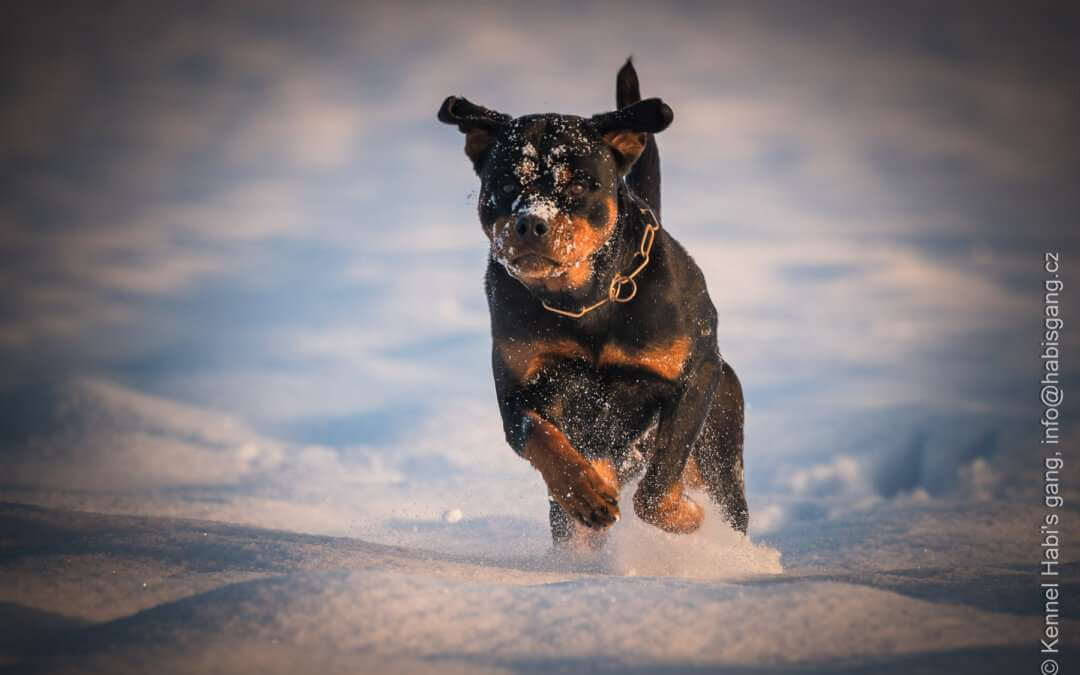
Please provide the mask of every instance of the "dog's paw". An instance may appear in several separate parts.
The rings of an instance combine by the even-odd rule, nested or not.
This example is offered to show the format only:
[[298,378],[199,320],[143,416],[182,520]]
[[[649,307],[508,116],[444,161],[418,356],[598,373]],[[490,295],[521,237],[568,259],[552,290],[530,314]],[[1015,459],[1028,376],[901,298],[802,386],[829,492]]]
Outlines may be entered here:
[[603,475],[587,462],[565,468],[555,480],[549,481],[549,488],[552,496],[564,510],[585,526],[595,529],[603,529],[612,525],[621,517],[618,505],[618,489],[614,481]]
[[635,513],[643,520],[667,532],[679,534],[688,534],[698,530],[704,519],[704,508],[684,493],[682,483],[676,483],[672,488],[658,497],[646,494],[640,487],[634,498]]

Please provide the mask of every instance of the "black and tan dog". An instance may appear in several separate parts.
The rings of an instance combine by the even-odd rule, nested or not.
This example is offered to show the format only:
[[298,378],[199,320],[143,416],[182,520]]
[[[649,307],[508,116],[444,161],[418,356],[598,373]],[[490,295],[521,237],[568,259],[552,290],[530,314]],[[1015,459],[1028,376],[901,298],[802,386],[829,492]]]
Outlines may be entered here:
[[617,110],[587,118],[552,113],[512,118],[457,97],[446,98],[437,117],[465,133],[465,150],[480,178],[479,219],[491,245],[486,281],[493,336],[493,371],[506,437],[511,447],[539,470],[549,489],[551,529],[556,544],[580,539],[596,547],[604,541],[601,532],[619,518],[619,488],[647,468],[632,501],[641,519],[669,532],[688,533],[700,527],[705,511],[684,493],[685,486],[704,487],[738,530],[746,531],[749,515],[743,491],[743,396],[737,376],[719,354],[716,338],[717,316],[702,273],[685,249],[659,226],[660,196],[659,156],[653,135],[671,124],[673,111],[659,99],[640,100],[637,75],[630,60],[617,74]]

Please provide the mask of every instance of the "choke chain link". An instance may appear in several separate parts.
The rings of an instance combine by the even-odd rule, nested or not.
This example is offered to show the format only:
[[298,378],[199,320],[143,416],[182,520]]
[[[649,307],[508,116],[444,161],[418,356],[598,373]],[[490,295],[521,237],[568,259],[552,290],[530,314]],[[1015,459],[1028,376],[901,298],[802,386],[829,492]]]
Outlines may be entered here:
[[[660,225],[651,209],[639,206],[640,211],[652,222],[645,222],[645,231],[640,242],[639,249],[634,256],[640,256],[641,261],[629,274],[617,273],[613,278],[608,290],[607,297],[591,305],[576,311],[565,310],[554,307],[543,301],[542,306],[549,311],[559,315],[575,319],[580,318],[609,302],[622,303],[628,302],[636,296],[638,288],[635,278],[648,266],[656,232],[660,229]],[[624,296],[621,291],[628,285],[630,286],[629,294]]]

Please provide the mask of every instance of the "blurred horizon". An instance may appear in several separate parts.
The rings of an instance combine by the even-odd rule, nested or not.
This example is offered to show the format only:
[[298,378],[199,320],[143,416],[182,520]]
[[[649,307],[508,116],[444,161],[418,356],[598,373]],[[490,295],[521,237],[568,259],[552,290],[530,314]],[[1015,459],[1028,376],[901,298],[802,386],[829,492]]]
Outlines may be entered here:
[[[748,400],[747,475],[754,525],[764,531],[887,502],[1029,500],[1037,493],[1042,257],[1048,249],[1062,255],[1065,353],[1076,351],[1072,258],[1077,244],[1080,108],[1080,11],[1067,4],[720,3],[638,4],[348,4],[118,2],[95,8],[27,3],[8,10],[0,66],[0,282],[0,447],[6,467],[0,498],[120,506],[128,499],[188,500],[191,511],[241,520],[272,501],[305,526],[346,531],[362,518],[428,517],[460,501],[483,513],[533,513],[544,494],[517,497],[510,486],[540,483],[504,443],[491,380],[487,310],[481,283],[488,251],[474,213],[477,185],[457,132],[434,119],[440,101],[451,93],[514,115],[551,111],[587,115],[613,108],[615,70],[633,54],[644,96],[660,96],[675,110],[675,123],[658,137],[663,168],[664,225],[701,265],[720,315],[719,348],[740,374]],[[1076,420],[1080,407],[1066,395],[1062,418]],[[1065,390],[1079,371],[1066,355]]]

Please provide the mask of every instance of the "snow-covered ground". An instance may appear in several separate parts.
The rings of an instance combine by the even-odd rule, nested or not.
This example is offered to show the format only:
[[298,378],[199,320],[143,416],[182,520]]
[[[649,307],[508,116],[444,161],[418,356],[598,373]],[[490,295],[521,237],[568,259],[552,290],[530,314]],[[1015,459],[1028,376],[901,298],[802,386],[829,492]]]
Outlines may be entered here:
[[[766,545],[714,530],[678,541],[626,532],[613,565],[522,552],[522,548],[543,547],[540,523],[520,522],[514,528],[482,518],[429,527],[430,547],[391,547],[358,540],[254,529],[203,521],[87,514],[5,505],[0,510],[5,536],[0,591],[4,603],[5,659],[48,672],[748,672],[884,672],[1016,673],[1038,663],[1036,646],[1042,629],[1040,593],[1030,557],[1039,544],[1030,524],[1039,517],[1031,508],[972,509],[916,506],[863,515],[775,536]],[[487,553],[448,553],[438,544],[451,539],[485,541]],[[1064,634],[1075,636],[1075,621],[1066,618]],[[1080,584],[1068,582],[1064,594],[1080,593]],[[1075,579],[1075,556],[1063,568]]]
[[[521,522],[514,528],[482,518],[429,527],[430,547],[391,547],[358,540],[254,529],[203,521],[87,514],[5,505],[0,511],[5,534],[0,592],[4,602],[5,658],[49,672],[654,672],[790,672],[916,672],[1016,673],[1036,664],[1042,605],[1030,553],[1038,547],[1034,509],[1015,508],[972,509],[918,506],[869,513],[821,526],[781,533],[761,545],[715,530],[678,541],[626,532],[613,565],[522,552],[522,548],[543,548],[540,523]],[[485,551],[467,555],[445,551],[439,544],[453,538],[486,542]],[[1075,635],[1075,621],[1065,619],[1064,634]],[[1064,594],[1080,593],[1080,584],[1068,582]],[[1064,568],[1075,577],[1075,556]]]
[[[1043,607],[1037,574],[1042,509],[1035,503],[935,499],[927,495],[862,501],[828,517],[771,519],[784,499],[758,499],[750,538],[737,534],[711,511],[702,530],[690,536],[666,535],[629,516],[617,523],[603,553],[561,556],[550,550],[543,485],[533,472],[494,438],[475,432],[416,440],[414,457],[345,463],[329,450],[262,438],[217,414],[131,392],[114,384],[82,379],[67,389],[66,417],[54,425],[86,443],[68,446],[64,435],[42,440],[10,467],[25,486],[0,491],[0,586],[7,662],[43,672],[751,672],[936,672],[1015,673],[1036,666]],[[434,479],[409,478],[406,468],[440,445],[467,453],[472,443],[490,448],[484,466]],[[1079,594],[1077,547],[1065,538],[1062,595]],[[68,467],[50,486],[40,478],[41,462]],[[823,513],[837,506],[818,497],[811,502]],[[79,476],[98,490],[74,490]],[[1071,641],[1075,622],[1066,618],[1063,632]],[[204,475],[210,468],[221,484],[210,485]],[[1067,521],[1080,516],[1071,506],[1062,517]]]

